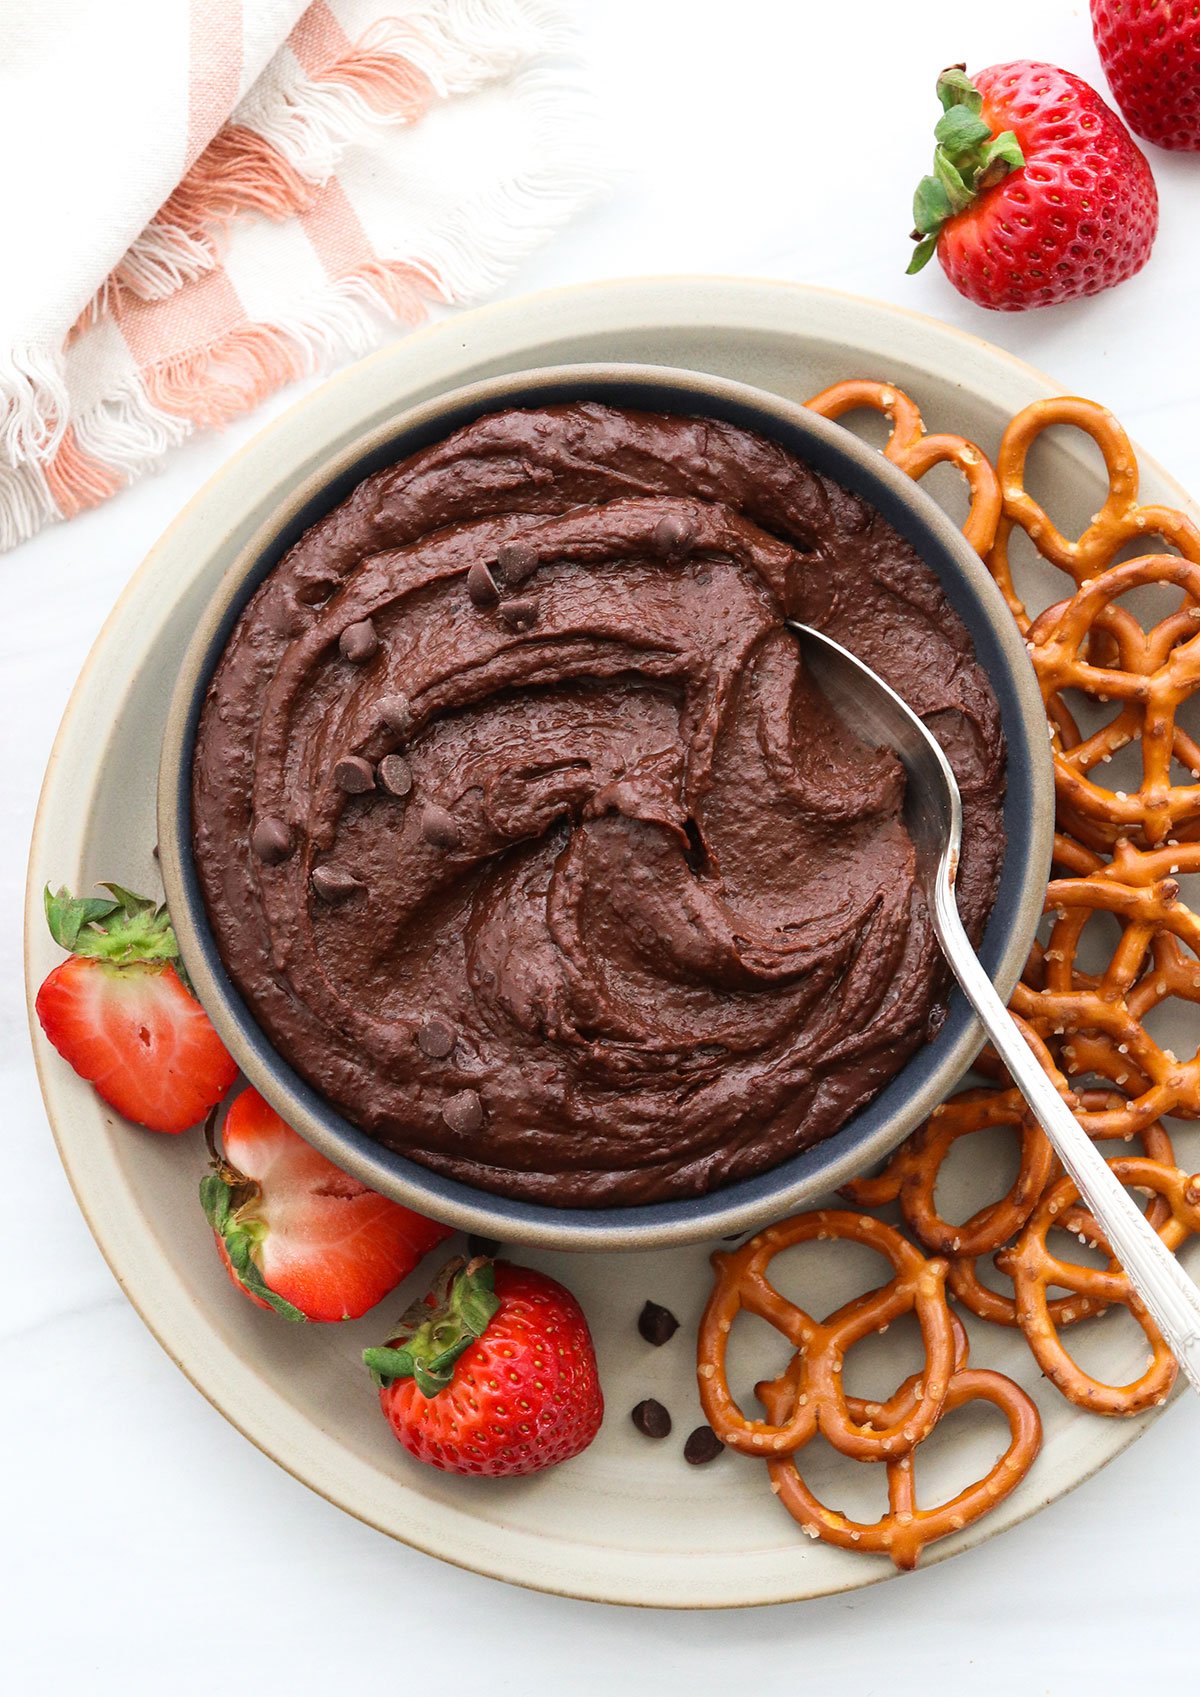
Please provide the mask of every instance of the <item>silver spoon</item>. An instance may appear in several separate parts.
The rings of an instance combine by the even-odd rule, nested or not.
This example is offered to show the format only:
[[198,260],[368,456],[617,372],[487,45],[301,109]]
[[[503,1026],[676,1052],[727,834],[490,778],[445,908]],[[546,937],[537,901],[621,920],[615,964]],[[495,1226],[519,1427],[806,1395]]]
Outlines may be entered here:
[[961,843],[962,813],[958,784],[940,745],[909,706],[874,671],[838,643],[808,626],[789,620],[790,628],[801,638],[808,669],[846,726],[871,747],[889,746],[899,756],[908,777],[904,817],[916,852],[917,872],[925,892],[939,944],[958,981],[1013,1080],[1037,1118],[1120,1263],[1194,1388],[1200,1393],[1200,1291],[1160,1239],[1042,1070],[984,970],[963,928],[954,896]]

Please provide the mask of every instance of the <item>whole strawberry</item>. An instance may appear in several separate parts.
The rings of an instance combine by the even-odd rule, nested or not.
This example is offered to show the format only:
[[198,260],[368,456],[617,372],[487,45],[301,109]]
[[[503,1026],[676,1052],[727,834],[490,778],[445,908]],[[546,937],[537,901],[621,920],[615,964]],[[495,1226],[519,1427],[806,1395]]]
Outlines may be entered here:
[[178,1133],[197,1123],[228,1091],[238,1072],[205,1012],[184,982],[176,938],[166,909],[115,884],[105,884],[109,897],[73,898],[67,890],[44,891],[45,914],[53,937],[71,956],[49,973],[38,993],[34,1007],[47,1038],[78,1074],[90,1081],[103,1099],[132,1121],[159,1132]]
[[273,1309],[290,1320],[328,1322],[358,1318],[393,1290],[451,1230],[376,1193],[343,1172],[298,1135],[255,1090],[246,1088],[231,1105],[222,1128],[223,1154],[218,1154],[210,1131],[213,1171],[201,1181],[200,1199],[230,1278],[260,1307]]
[[418,1459],[444,1471],[493,1477],[527,1475],[571,1458],[591,1444],[603,1417],[603,1403],[592,1342],[582,1310],[568,1290],[541,1273],[505,1262],[477,1259],[464,1267],[460,1260],[446,1267],[431,1294],[408,1311],[388,1346],[364,1351],[364,1360],[380,1388],[381,1406],[401,1444]]
[[1147,262],[1158,227],[1158,197],[1149,165],[1118,117],[1083,80],[1048,64],[1020,61],[983,70],[972,82],[961,67],[950,67],[937,82],[944,113],[937,125],[933,174],[923,179],[914,197],[915,251],[908,272],[919,271],[935,251],[946,275],[963,296],[988,309],[1015,311],[1091,295],[1131,277]]
[[1191,0],[1091,0],[1093,31],[1100,57],[1115,100],[1129,124],[1140,136],[1169,150],[1200,151],[1200,8]]

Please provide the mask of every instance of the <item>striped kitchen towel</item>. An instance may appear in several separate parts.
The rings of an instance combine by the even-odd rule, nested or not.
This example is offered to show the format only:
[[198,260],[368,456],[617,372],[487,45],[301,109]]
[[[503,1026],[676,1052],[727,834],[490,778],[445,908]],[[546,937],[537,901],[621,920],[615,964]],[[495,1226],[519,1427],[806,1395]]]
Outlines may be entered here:
[[293,378],[365,352],[393,326],[419,323],[432,304],[478,301],[597,186],[594,119],[570,63],[566,0],[153,0],[49,0],[35,7],[8,0],[0,8],[0,144],[5,162],[6,260],[0,268],[0,549],[106,498],[155,464],[198,426],[221,424]]

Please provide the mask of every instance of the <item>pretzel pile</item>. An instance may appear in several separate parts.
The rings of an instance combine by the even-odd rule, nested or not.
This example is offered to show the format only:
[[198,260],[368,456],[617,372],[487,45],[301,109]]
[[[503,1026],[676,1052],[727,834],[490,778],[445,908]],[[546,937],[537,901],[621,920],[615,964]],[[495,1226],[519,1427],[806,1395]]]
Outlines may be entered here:
[[[895,1207],[903,1229],[861,1212],[825,1208],[780,1222],[713,1260],[716,1277],[698,1335],[698,1381],[707,1420],[729,1448],[764,1461],[772,1489],[806,1534],[847,1549],[888,1555],[899,1568],[913,1567],[927,1545],[980,1519],[1024,1479],[1040,1447],[1041,1422],[1033,1401],[1008,1377],[968,1365],[968,1339],[951,1301],[979,1320],[1021,1330],[1046,1379],[1075,1406],[1108,1416],[1133,1416],[1166,1400],[1177,1365],[1019,1093],[986,1052],[977,1066],[995,1082],[959,1092],[904,1142],[877,1175],[856,1179],[841,1192],[854,1209]],[[1136,1143],[1109,1163],[1121,1182],[1147,1197],[1146,1217],[1173,1251],[1200,1228],[1200,1178],[1180,1169],[1163,1116],[1200,1121],[1200,1017],[1195,1051],[1181,1058],[1160,1044],[1146,1023],[1171,998],[1200,1006],[1200,919],[1181,898],[1179,877],[1200,871],[1200,746],[1180,721],[1180,711],[1200,690],[1200,529],[1181,511],[1139,504],[1137,459],[1122,428],[1107,410],[1077,397],[1034,402],[1008,424],[994,468],[976,444],[955,435],[927,435],[914,401],[891,385],[854,379],[826,389],[807,404],[831,420],[864,408],[883,414],[892,428],[883,453],[916,480],[943,462],[963,474],[970,505],[962,530],[991,570],[1025,639],[1045,703],[1055,767],[1057,829],[1045,944],[1036,944],[1010,1005],[1040,1063],[1092,1138]],[[1028,454],[1040,435],[1062,424],[1084,431],[1102,452],[1110,484],[1103,505],[1077,539],[1066,538],[1024,485]],[[769,1275],[774,1257],[796,1244],[837,1239],[872,1247],[890,1262],[893,1277],[820,1321],[779,1291]],[[993,1404],[1009,1423],[1009,1446],[992,1467],[949,1501],[922,1508],[917,1491],[915,1453],[941,1419],[979,1400]],[[935,1201],[940,1171],[952,1148],[998,1127],[1013,1137],[1019,1164],[1012,1185],[960,1223],[943,1218]],[[911,1310],[920,1326],[925,1362],[884,1401],[851,1397],[842,1385],[846,1356],[853,1346]],[[1149,1364],[1129,1385],[1109,1385],[1084,1369],[1068,1350],[1063,1331],[1116,1305],[1128,1311],[1146,1335]],[[889,1506],[875,1523],[859,1523],[819,1501],[803,1475],[805,1450],[818,1436],[849,1461],[882,1466]],[[766,1418],[745,1413],[731,1392],[726,1364],[730,1333],[740,1311],[758,1316],[783,1336],[792,1353],[783,1373],[754,1387]],[[1018,531],[1065,577],[1063,600],[1031,615],[1016,587],[1012,547]],[[1146,590],[1171,592],[1169,610],[1144,623],[1121,599]],[[1137,761],[1137,781],[1110,788],[1101,771],[1125,750]],[[1053,1233],[1098,1251],[1102,1266],[1067,1258]],[[1171,551],[1119,557],[1155,538]],[[1079,726],[1079,700],[1101,724],[1088,732]],[[981,1276],[989,1259],[1012,1293]]]

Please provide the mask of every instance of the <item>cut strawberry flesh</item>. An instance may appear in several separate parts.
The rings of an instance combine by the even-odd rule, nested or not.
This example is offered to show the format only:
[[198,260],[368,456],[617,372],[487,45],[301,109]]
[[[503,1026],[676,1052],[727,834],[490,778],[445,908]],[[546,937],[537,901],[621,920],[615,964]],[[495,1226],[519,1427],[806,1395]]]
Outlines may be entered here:
[[239,1212],[239,1224],[253,1222],[258,1240],[254,1260],[269,1287],[313,1320],[355,1319],[392,1290],[430,1249],[450,1235],[449,1228],[427,1219],[374,1192],[337,1168],[289,1127],[254,1091],[245,1091],[231,1106],[221,1139],[228,1162],[259,1187],[260,1195]]
[[74,956],[53,970],[40,989],[35,1007],[47,1037],[80,1075],[91,1082],[103,1099],[125,1116],[156,1131],[178,1133],[197,1123],[227,1092],[238,1072],[200,1004],[185,989],[172,967],[114,966]]

